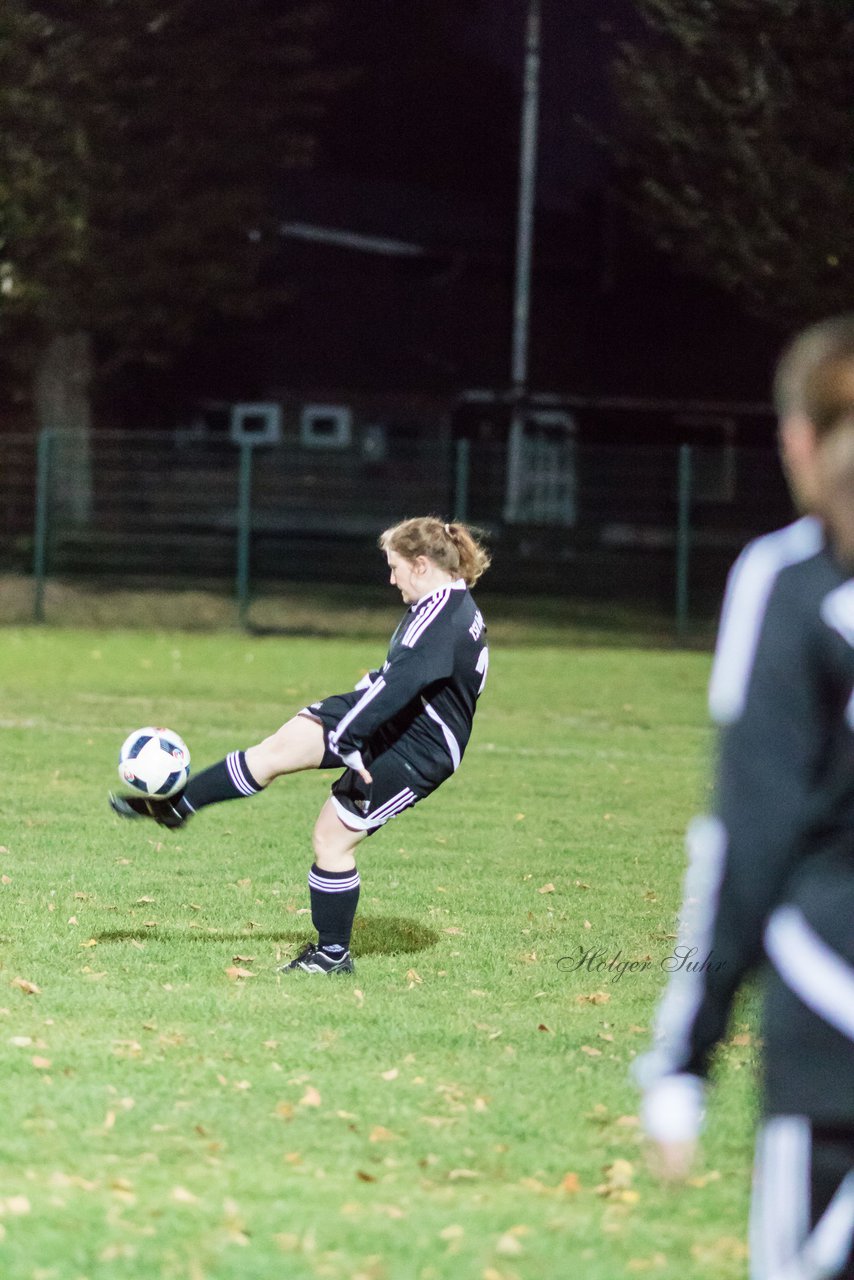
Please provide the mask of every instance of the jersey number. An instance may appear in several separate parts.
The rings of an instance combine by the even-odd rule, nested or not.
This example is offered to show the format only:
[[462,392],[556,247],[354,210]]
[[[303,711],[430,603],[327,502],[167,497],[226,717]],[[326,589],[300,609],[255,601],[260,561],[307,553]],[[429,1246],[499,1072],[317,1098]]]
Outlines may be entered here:
[[476,665],[476,671],[482,675],[482,678],[476,695],[479,697],[485,686],[488,671],[489,661],[489,655],[488,646],[484,646],[481,652]]

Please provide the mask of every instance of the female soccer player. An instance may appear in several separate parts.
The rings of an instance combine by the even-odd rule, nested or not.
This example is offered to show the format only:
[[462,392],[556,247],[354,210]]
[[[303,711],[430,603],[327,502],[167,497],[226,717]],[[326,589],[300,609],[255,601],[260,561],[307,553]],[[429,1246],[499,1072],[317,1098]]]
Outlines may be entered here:
[[314,864],[308,874],[312,917],[319,938],[284,968],[318,973],[353,972],[349,946],[360,886],[354,850],[364,838],[432,792],[458,768],[468,740],[477,701],[487,676],[486,624],[469,591],[490,563],[488,554],[465,525],[426,517],[407,520],[383,532],[378,543],[387,556],[391,585],[397,587],[408,609],[393,635],[383,667],[368,673],[353,691],[313,702],[258,745],[236,752],[191,778],[181,795],[165,800],[110,795],[112,809],[123,818],[149,817],[165,827],[179,828],[204,805],[256,795],[278,776],[310,768],[343,769],[320,813],[313,832]]
[[657,1046],[636,1065],[637,1077],[645,1090],[644,1121],[666,1176],[683,1176],[693,1156],[710,1053],[723,1036],[736,989],[765,958],[762,1091],[764,1116],[758,1136],[750,1235],[753,1280],[829,1280],[854,1274],[854,704],[854,314],[829,320],[802,333],[781,357],[774,384],[782,454],[791,490],[805,518],[748,546],[730,575],[710,687],[710,708],[720,730],[714,814],[694,822],[679,941],[696,949],[697,969],[673,974],[658,1011]]

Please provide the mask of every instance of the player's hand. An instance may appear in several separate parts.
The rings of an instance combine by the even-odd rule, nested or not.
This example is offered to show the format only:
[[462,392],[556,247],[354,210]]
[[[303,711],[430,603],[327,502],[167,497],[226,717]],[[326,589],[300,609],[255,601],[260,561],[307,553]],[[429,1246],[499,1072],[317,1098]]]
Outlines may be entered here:
[[363,781],[368,785],[372,784],[372,776],[364,766],[356,770]]
[[641,1113],[642,1124],[649,1141],[649,1162],[653,1173],[663,1181],[678,1182],[687,1179],[694,1162],[703,1115],[705,1084],[699,1077],[686,1073],[662,1076],[645,1093]]

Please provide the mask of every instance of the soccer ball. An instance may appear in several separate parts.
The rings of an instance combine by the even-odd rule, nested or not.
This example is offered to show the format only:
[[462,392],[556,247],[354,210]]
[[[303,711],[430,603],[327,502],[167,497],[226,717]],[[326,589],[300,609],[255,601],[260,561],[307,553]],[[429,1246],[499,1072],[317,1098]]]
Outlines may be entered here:
[[185,787],[190,771],[190,752],[180,736],[168,729],[159,727],[144,727],[130,734],[120,748],[118,774],[123,783],[144,794],[160,798],[168,798]]

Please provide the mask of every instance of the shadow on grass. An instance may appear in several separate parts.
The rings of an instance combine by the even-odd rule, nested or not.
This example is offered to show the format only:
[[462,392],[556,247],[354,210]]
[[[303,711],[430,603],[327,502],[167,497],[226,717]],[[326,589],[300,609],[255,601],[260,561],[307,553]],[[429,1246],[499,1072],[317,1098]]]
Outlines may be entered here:
[[[104,930],[95,935],[98,943],[103,944],[148,940],[208,943],[239,943],[245,945],[248,941],[299,944],[310,939],[305,931],[298,929],[273,930],[252,928],[236,929],[155,927],[140,930],[116,929]],[[403,917],[365,917],[356,920],[353,932],[353,951],[358,956],[402,954],[424,950],[439,942],[439,933],[414,920]]]

